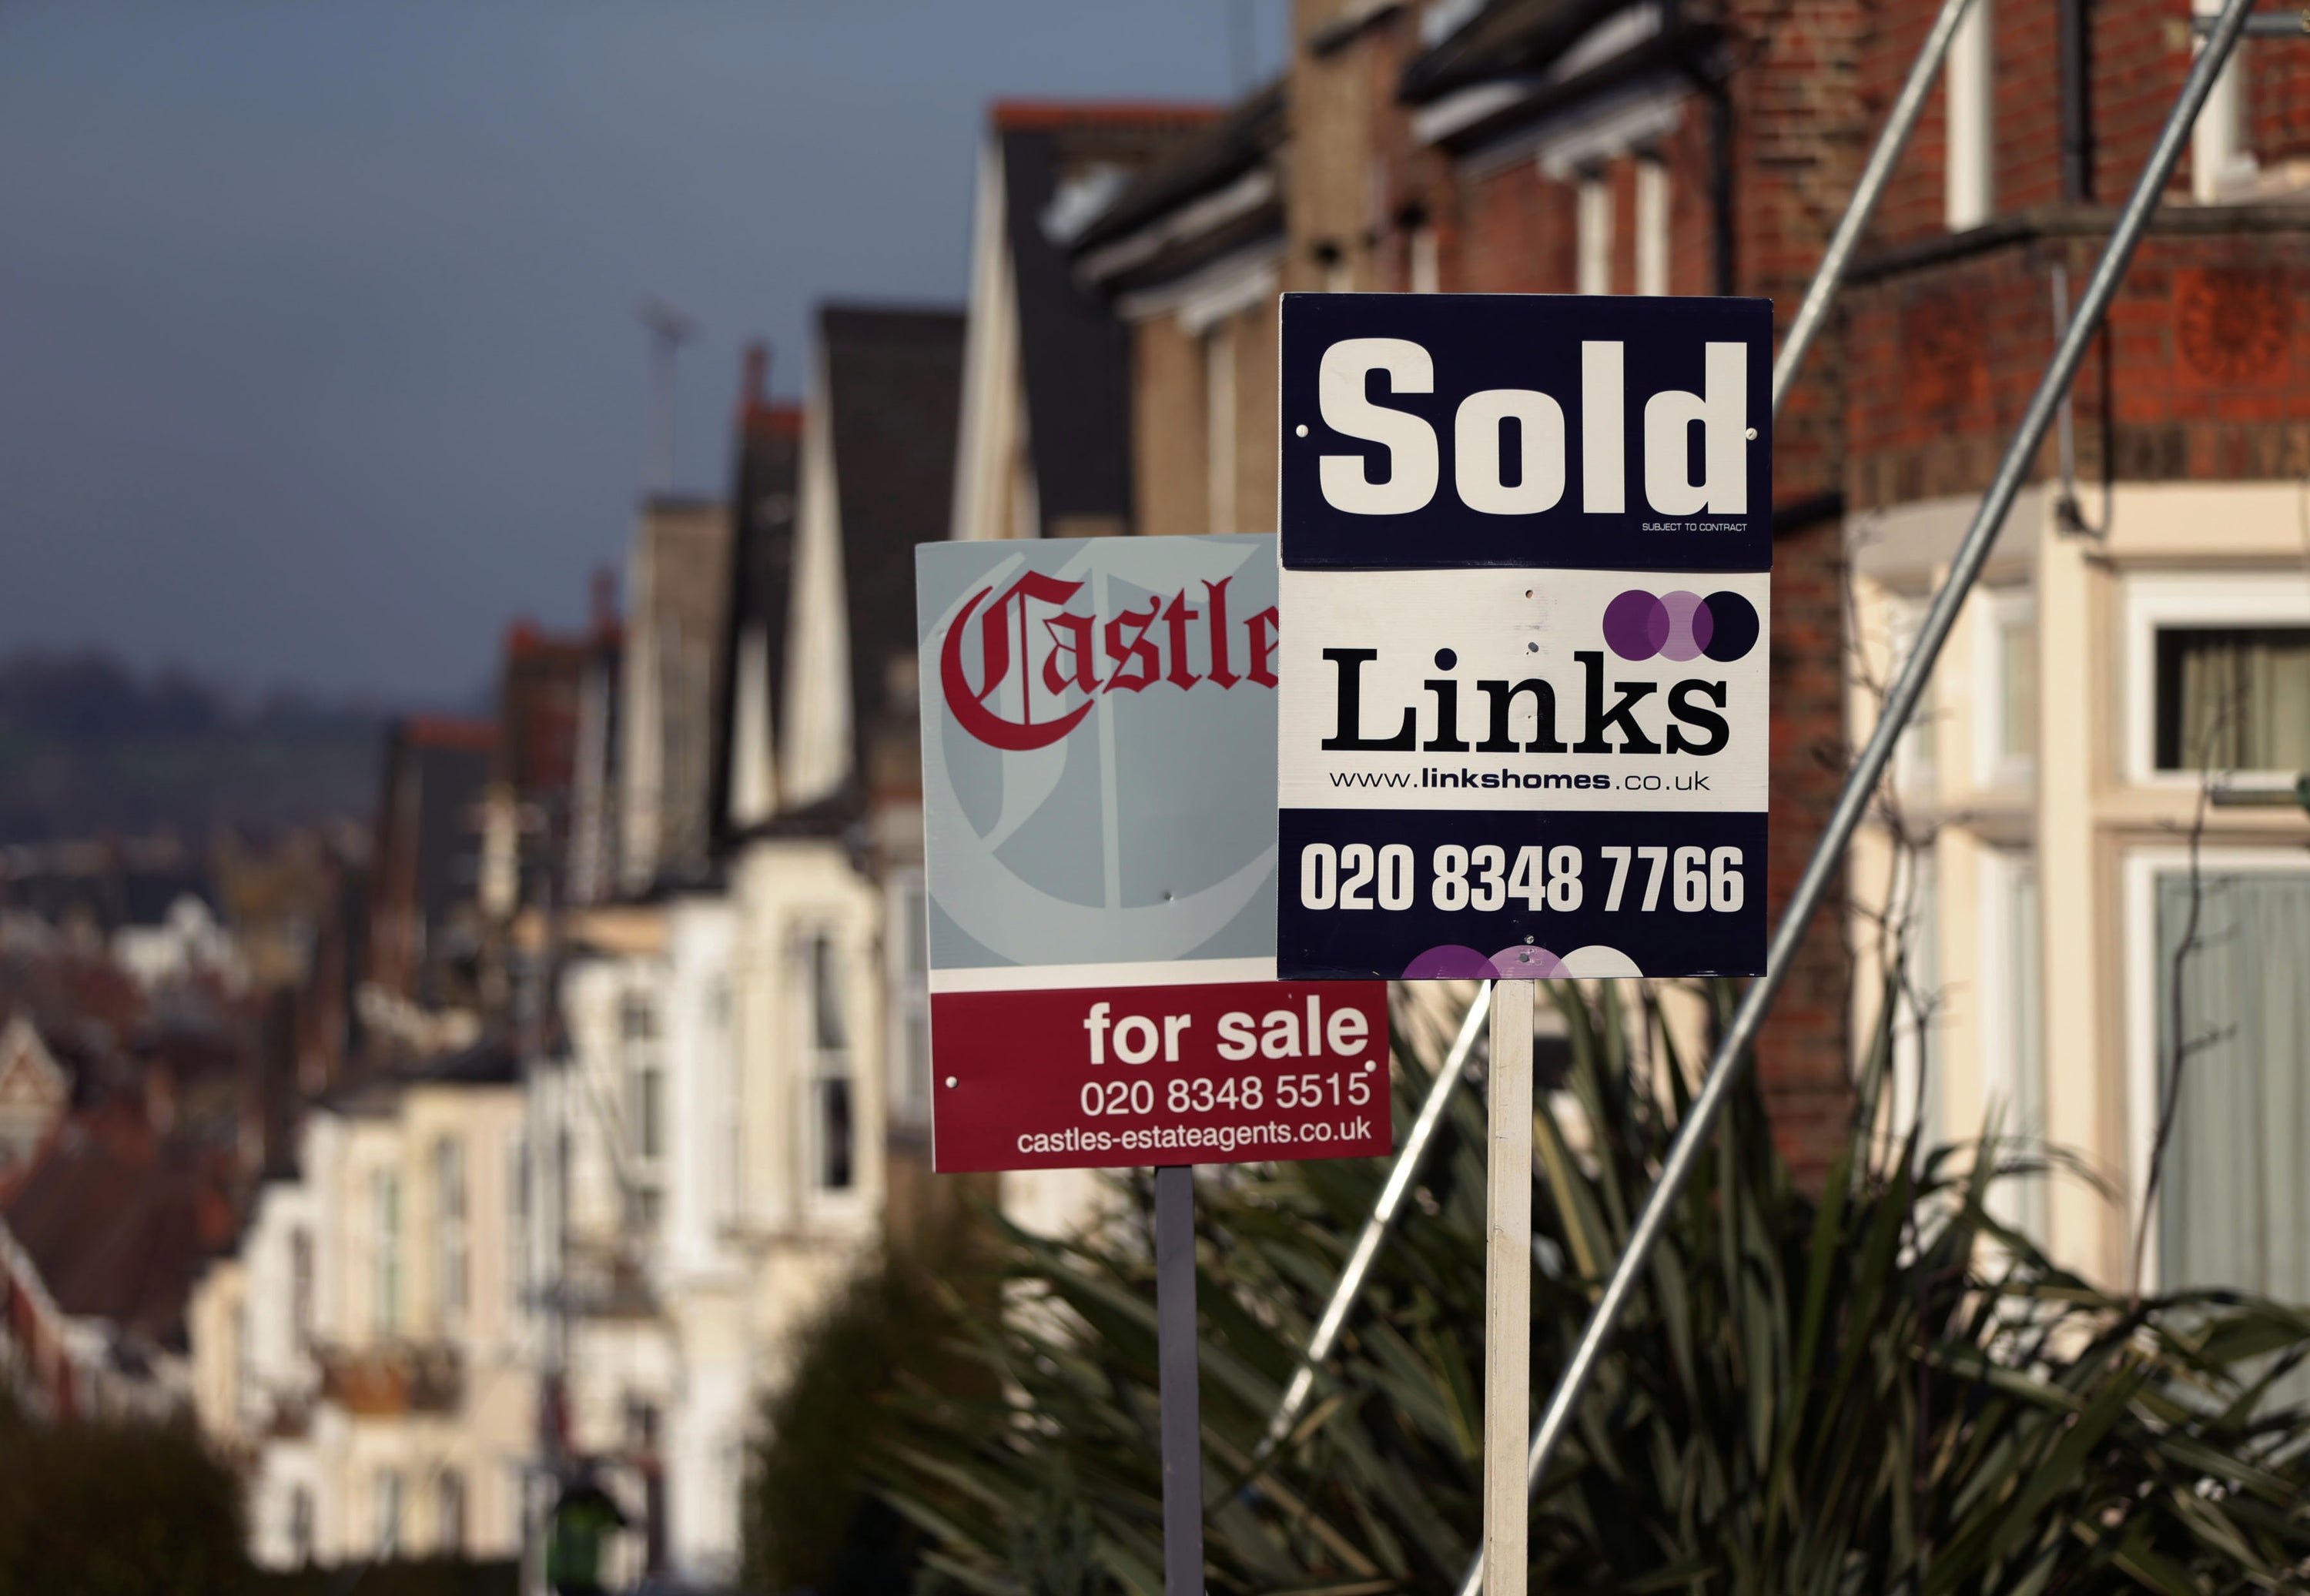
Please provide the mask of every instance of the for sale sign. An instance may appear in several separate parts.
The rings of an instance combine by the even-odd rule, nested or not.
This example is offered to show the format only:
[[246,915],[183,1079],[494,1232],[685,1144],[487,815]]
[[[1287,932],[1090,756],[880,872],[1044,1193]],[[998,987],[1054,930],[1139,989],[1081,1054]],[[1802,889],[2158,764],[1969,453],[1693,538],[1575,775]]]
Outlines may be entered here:
[[942,1172],[1381,1155],[1391,1148],[1385,984],[1287,985],[1275,983],[1275,742],[1281,629],[1273,538],[1206,537],[929,544],[916,551],[931,993],[934,1165]]
[[1770,533],[1767,301],[1505,296],[1285,295],[1282,325],[1281,609],[1291,623],[1279,641],[1279,968],[1290,977],[1749,974],[1763,967]]

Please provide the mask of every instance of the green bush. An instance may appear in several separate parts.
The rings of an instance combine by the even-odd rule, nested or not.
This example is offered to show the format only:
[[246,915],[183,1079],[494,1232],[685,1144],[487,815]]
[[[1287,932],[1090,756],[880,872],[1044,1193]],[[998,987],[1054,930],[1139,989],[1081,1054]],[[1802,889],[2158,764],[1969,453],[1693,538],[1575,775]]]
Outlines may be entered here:
[[0,1596],[213,1596],[242,1589],[249,1574],[244,1549],[239,1482],[210,1452],[189,1423],[74,1422],[48,1427],[25,1420],[0,1398]]
[[[1819,1200],[1796,1190],[1774,1149],[1753,1085],[1737,1091],[1533,1507],[1533,1591],[1850,1593],[2219,1592],[2310,1589],[2310,1471],[2304,1413],[2272,1407],[2267,1389],[2310,1349],[2310,1316],[2280,1305],[2211,1292],[2126,1303],[2056,1268],[1990,1210],[1993,1183],[2044,1166],[1997,1143],[1932,1150],[1879,1133],[1879,1097],[1891,1051],[1889,1022],[1862,1077],[1854,1132]],[[1253,1451],[1387,1170],[1384,1160],[1285,1164],[1201,1184],[1199,1261],[1208,1579],[1213,1592],[1452,1592],[1480,1540],[1485,1132],[1477,1094],[1463,1090],[1305,1420],[1267,1470],[1250,1471]],[[884,1489],[927,1538],[931,1570],[988,1596],[1049,1588],[1021,1552],[1090,1541],[1088,1589],[1162,1592],[1152,1259],[1131,1236],[1062,1244],[1012,1234],[1003,1262],[1009,1311],[968,1314],[963,1334],[990,1378],[980,1390],[916,1393],[877,1458]],[[1624,1013],[1609,983],[1593,999],[1554,986],[1571,1034],[1569,1069],[1536,1118],[1535,1228],[1551,1268],[1534,1279],[1532,1378],[1536,1408],[1565,1361],[1688,1105],[1689,1082],[1654,1017]],[[1400,1036],[1402,1116],[1426,1089],[1425,1068]],[[1650,1024],[1658,1079],[1632,1063],[1635,1025]]]
[[891,1250],[861,1272],[798,1340],[790,1380],[763,1402],[750,1454],[742,1512],[742,1585],[749,1592],[844,1596],[905,1592],[916,1575],[921,1536],[870,1485],[866,1462],[891,1429],[891,1401],[904,1391],[968,1387],[977,1376],[945,1350],[956,1333],[962,1299],[931,1264],[968,1274],[970,1252],[962,1228],[945,1228],[917,1252]]
[[249,1587],[252,1596],[516,1596],[519,1590],[519,1566],[514,1561],[474,1561],[444,1558],[416,1558],[336,1567],[315,1567],[287,1573],[258,1573]]

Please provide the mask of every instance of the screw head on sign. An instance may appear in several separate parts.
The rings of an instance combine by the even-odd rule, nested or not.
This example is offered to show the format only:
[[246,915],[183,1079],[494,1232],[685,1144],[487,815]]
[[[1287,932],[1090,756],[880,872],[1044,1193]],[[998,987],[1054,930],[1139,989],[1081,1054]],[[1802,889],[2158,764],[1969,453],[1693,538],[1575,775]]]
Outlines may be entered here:
[[1752,427],[1746,429],[1746,438],[1753,442],[1759,436],[1757,429]]
[[950,1075],[945,1080],[945,1085],[951,1089],[959,1085],[958,1078]]
[[1297,425],[1296,435],[1303,438],[1307,437],[1309,429],[1306,423]]

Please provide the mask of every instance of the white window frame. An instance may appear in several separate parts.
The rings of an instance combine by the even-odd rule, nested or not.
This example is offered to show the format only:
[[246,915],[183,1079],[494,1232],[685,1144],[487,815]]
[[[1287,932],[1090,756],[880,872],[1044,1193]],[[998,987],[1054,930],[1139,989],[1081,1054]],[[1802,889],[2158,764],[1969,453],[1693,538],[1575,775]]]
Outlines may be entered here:
[[[2163,976],[2158,967],[2155,916],[2157,880],[2162,875],[2187,873],[2191,858],[2186,846],[2162,845],[2128,849],[2123,861],[2126,1054],[2125,1076],[2128,1181],[2124,1204],[2127,1248],[2142,1227],[2143,1199],[2158,1109],[2158,1065],[2163,1039],[2158,1036],[2158,997]],[[2310,854],[2298,848],[2235,846],[2208,844],[2199,850],[2201,877],[2245,874],[2310,874]],[[2162,1289],[2158,1227],[2149,1226],[2142,1254],[2141,1288],[2149,1293]]]
[[[1973,775],[1976,787],[2014,787],[2029,785],[2035,778],[2038,726],[2027,727],[2027,754],[2011,754],[2005,750],[2007,683],[2003,644],[2007,629],[2018,624],[2029,626],[2034,647],[2036,606],[2035,591],[2026,586],[1981,590],[1975,602],[1974,679],[1976,685],[1973,722]],[[2038,696],[2033,691],[2033,710]]]
[[1672,219],[1671,178],[1668,165],[1656,152],[1640,152],[1636,158],[1634,213],[1635,293],[1646,296],[1665,296],[1671,293]]
[[[865,1141],[860,1080],[861,1027],[840,921],[829,916],[797,922],[791,944],[792,990],[795,995],[796,1055],[801,1063],[803,1189],[807,1203],[818,1210],[848,1210],[861,1205]],[[821,1082],[837,1077],[825,1062],[838,1056],[842,1062],[840,1075],[850,1086],[850,1182],[846,1187],[830,1186],[821,1180],[825,1154],[819,1095]],[[822,940],[828,947],[841,984],[838,995],[846,1040],[838,1054],[819,1047],[816,1032],[817,991],[812,962],[813,946]]]
[[[2241,628],[2310,626],[2310,577],[2297,568],[2254,572],[2193,575],[2135,575],[2125,579],[2123,595],[2123,776],[2130,785],[2169,791],[2194,790],[2201,777],[2195,770],[2162,771],[2156,768],[2156,640],[2162,628]],[[2292,771],[2217,772],[2224,785],[2243,788],[2280,789],[2291,785],[2299,773]]]
[[[2245,91],[2249,39],[2239,38],[2192,127],[2192,186],[2193,200],[2201,204],[2216,204],[2251,184],[2259,166],[2250,148],[2250,127]],[[2193,17],[2212,17],[2221,11],[2220,0],[2192,0]],[[2205,48],[2206,39],[2197,36],[2193,42],[2193,57]]]
[[1611,282],[1614,240],[1613,195],[1609,171],[1600,167],[1580,171],[1576,184],[1576,291],[1584,295],[1606,295],[1612,292]]
[[1951,232],[1968,230],[1987,222],[1994,213],[1995,109],[1996,90],[1994,0],[1974,0],[1951,39],[1943,71],[1944,105],[1944,223]]

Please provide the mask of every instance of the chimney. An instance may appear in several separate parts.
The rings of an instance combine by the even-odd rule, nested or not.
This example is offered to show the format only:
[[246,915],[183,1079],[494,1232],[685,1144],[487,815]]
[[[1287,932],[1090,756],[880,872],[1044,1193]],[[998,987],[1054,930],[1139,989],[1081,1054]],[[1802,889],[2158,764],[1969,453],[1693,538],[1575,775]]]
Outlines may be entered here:
[[591,629],[596,639],[606,639],[613,635],[618,626],[617,598],[617,577],[613,568],[606,564],[596,567],[592,575],[590,587]]
[[757,339],[747,343],[742,353],[741,394],[740,398],[742,412],[766,406],[768,403],[767,381],[770,360],[770,347],[765,340]]

